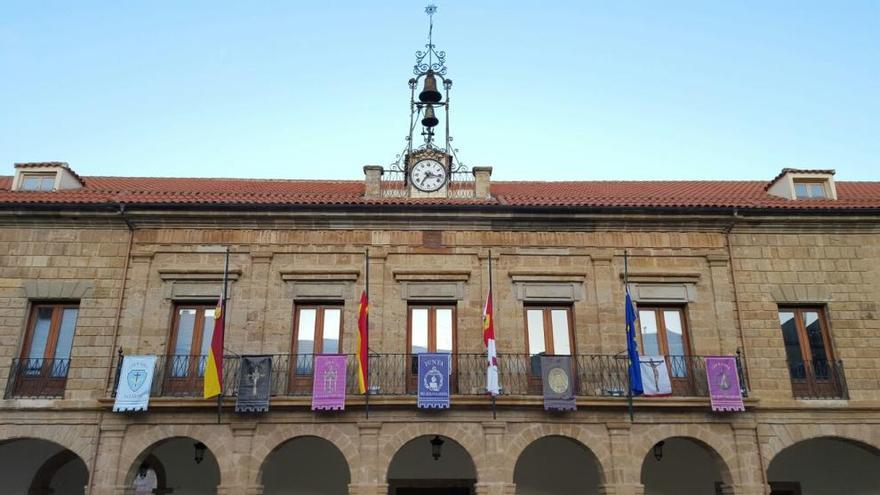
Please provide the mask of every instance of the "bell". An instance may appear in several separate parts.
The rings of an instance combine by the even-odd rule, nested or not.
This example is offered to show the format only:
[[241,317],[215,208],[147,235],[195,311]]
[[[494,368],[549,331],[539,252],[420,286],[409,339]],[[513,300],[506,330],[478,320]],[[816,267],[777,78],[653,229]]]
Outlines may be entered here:
[[424,116],[421,122],[424,127],[432,128],[438,125],[439,121],[436,117],[434,111],[433,106],[428,105],[425,112]]
[[437,89],[437,83],[433,72],[429,71],[426,76],[423,89],[419,95],[419,100],[424,103],[436,103],[441,101],[442,97],[441,93]]

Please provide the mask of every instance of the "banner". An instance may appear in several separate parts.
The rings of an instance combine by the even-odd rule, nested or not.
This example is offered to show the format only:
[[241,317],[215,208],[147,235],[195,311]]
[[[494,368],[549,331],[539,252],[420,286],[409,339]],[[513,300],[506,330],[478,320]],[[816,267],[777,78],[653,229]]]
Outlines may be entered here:
[[235,412],[269,412],[269,398],[271,389],[272,363],[271,356],[263,355],[240,356],[239,383],[235,408]]
[[710,395],[712,411],[745,411],[739,379],[736,358],[732,356],[705,357],[707,379]]
[[639,359],[644,396],[667,396],[672,394],[672,388],[667,363],[664,356],[653,356],[641,355]]
[[574,388],[574,381],[572,375],[572,361],[571,356],[541,356],[541,368],[543,384],[544,410],[567,411],[576,411]]
[[423,353],[418,355],[418,408],[449,408],[449,381],[451,365],[451,356],[447,353]]
[[156,356],[124,356],[120,372],[113,412],[147,411],[149,399],[156,362]]
[[346,355],[315,355],[314,360],[312,410],[335,410],[340,411],[344,410],[346,391]]

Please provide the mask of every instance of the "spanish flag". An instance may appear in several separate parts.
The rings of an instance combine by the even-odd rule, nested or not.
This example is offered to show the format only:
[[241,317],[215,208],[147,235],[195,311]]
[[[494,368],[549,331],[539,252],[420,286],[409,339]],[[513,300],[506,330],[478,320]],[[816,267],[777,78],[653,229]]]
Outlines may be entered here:
[[214,313],[214,328],[212,336],[210,352],[207,357],[204,376],[204,389],[203,398],[209,398],[220,395],[222,391],[223,346],[224,340],[225,318],[225,291],[221,295]]
[[368,299],[366,291],[364,291],[360,301],[358,313],[358,343],[356,351],[356,355],[358,364],[358,384],[360,393],[365,394],[367,390],[368,382],[367,378],[368,368]]

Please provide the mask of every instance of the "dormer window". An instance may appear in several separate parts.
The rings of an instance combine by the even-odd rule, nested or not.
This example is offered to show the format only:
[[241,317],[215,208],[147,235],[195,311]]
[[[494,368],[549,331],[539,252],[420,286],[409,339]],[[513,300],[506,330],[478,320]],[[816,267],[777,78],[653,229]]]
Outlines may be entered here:
[[790,200],[811,200],[815,199],[836,200],[837,196],[833,177],[835,170],[796,169],[784,168],[765,188],[768,194],[774,196]]
[[41,192],[48,192],[81,189],[85,185],[82,179],[64,162],[28,162],[28,163],[15,163],[15,174],[12,186],[12,191]]
[[794,180],[795,195],[796,199],[823,199],[827,198],[824,181]]
[[46,192],[53,191],[55,187],[56,173],[26,173],[22,174],[21,181],[20,190],[25,191],[33,191]]

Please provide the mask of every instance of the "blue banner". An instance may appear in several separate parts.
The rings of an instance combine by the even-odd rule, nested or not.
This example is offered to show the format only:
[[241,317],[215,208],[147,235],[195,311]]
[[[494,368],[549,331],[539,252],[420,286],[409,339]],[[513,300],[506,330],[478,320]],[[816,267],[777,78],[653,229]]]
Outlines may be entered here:
[[447,353],[423,353],[418,355],[418,408],[449,408],[449,386],[451,355]]

